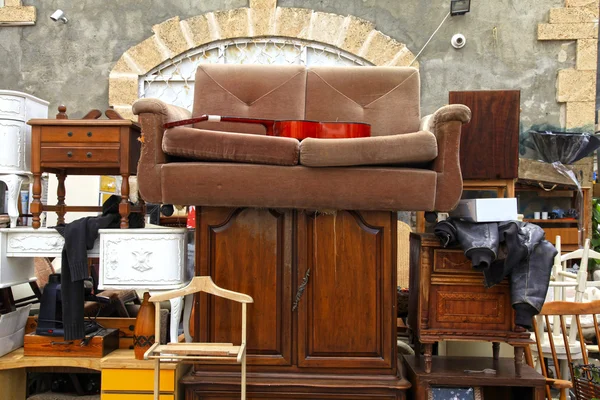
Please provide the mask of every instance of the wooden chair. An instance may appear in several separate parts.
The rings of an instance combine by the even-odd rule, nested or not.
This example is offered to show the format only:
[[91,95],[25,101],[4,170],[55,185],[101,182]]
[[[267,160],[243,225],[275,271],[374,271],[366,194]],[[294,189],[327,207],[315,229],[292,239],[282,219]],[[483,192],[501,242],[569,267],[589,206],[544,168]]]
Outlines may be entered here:
[[237,346],[230,343],[169,343],[161,346],[158,341],[150,347],[144,355],[145,359],[155,359],[154,400],[159,400],[160,374],[160,360],[167,362],[191,362],[201,360],[235,360],[241,364],[241,399],[246,400],[246,337],[247,315],[247,303],[253,303],[252,297],[218,287],[209,276],[194,277],[186,287],[179,289],[152,295],[149,300],[154,303],[156,311],[155,338],[160,338],[160,302],[177,297],[189,296],[196,293],[203,292],[241,303],[242,309],[242,325],[241,344]]
[[[560,301],[545,303],[539,315],[534,318],[533,324],[536,340],[537,354],[544,354],[542,343],[549,343],[550,357],[553,361],[557,377],[561,375],[561,368],[557,351],[557,345],[550,322],[552,317],[557,317],[562,339],[561,345],[566,355],[566,367],[570,375],[570,380],[552,379],[544,362],[540,362],[542,373],[547,379],[546,395],[548,399],[552,399],[550,390],[550,386],[560,390],[560,400],[567,399],[567,390],[573,386],[574,373],[573,368],[574,361],[572,347],[575,342],[578,346],[577,351],[581,356],[582,364],[588,364],[588,350],[584,340],[580,318],[585,315],[591,315],[594,322],[596,340],[600,340],[600,332],[596,315],[600,313],[600,300],[587,303],[579,303]],[[565,316],[573,316],[570,331],[574,331],[576,336],[574,342],[569,341],[570,333],[566,326]],[[528,364],[533,365],[533,359],[529,348],[526,348]]]

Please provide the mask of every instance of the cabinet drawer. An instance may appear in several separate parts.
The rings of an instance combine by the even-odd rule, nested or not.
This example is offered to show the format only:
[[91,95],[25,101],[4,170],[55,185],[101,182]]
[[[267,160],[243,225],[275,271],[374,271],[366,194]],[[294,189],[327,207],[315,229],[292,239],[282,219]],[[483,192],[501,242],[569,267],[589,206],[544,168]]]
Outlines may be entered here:
[[77,162],[90,163],[119,163],[119,147],[42,147],[41,152],[41,159],[43,164],[48,163],[54,163],[58,162],[65,163]]
[[[102,372],[102,378],[101,387],[103,391],[147,391],[152,392],[154,387],[154,370],[130,369],[132,370],[118,369],[104,369]],[[175,389],[175,370],[161,370],[160,381],[160,392],[173,392]]]
[[25,99],[22,97],[7,95],[0,95],[0,119],[6,119],[15,120],[24,122],[26,120],[26,116]]
[[[152,393],[148,394],[134,394],[126,393],[128,394],[118,393],[101,393],[101,400],[154,400],[154,397]],[[166,395],[160,395],[158,400],[174,400],[175,396],[171,394]]]
[[464,274],[481,274],[480,272],[473,270],[471,261],[463,254],[465,253],[461,250],[436,249],[434,252],[434,261],[433,270],[435,273]]
[[114,127],[85,127],[66,126],[62,127],[43,127],[41,134],[41,141],[46,142],[77,143],[118,143],[120,140],[120,136],[119,129]]

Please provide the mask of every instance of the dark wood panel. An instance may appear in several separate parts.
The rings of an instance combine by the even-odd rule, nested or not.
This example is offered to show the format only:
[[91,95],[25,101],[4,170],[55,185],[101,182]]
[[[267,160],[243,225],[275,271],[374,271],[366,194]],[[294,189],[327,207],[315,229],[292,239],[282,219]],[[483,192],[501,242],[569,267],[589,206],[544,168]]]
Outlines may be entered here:
[[395,260],[392,256],[392,246],[395,242],[397,223],[390,212],[357,212],[339,211],[335,214],[300,214],[299,219],[299,262],[297,279],[300,285],[309,268],[310,273],[305,293],[300,297],[298,309],[298,365],[302,367],[371,368],[393,368],[395,353],[392,319],[395,297]]
[[449,104],[464,104],[472,110],[472,118],[470,123],[463,125],[461,133],[460,159],[463,179],[513,179],[518,177],[518,151],[520,107],[520,90],[497,90],[493,91],[471,91],[449,92]]
[[[197,222],[200,247],[197,251],[197,275],[211,275],[217,285],[227,289],[248,294],[253,297],[254,303],[248,307],[248,364],[253,365],[291,365],[291,247],[292,211],[281,213],[264,209],[239,209],[202,207],[197,216]],[[241,335],[241,309],[238,304],[211,296],[205,296],[200,298],[200,341],[239,343]]]

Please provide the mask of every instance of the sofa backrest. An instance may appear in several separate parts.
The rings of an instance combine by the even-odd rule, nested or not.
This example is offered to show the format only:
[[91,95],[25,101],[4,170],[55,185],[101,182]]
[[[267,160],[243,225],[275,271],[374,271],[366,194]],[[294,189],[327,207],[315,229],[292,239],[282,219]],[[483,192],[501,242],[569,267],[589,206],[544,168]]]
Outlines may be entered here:
[[306,110],[305,116],[308,120],[331,121],[351,121],[371,123],[371,136],[379,136],[419,131],[420,121],[420,82],[418,69],[408,67],[355,67],[319,66],[308,68],[307,79]]
[[[365,122],[372,125],[372,136],[378,136],[414,132],[420,129],[420,83],[418,70],[410,67],[344,67],[332,66],[306,67],[298,65],[204,64],[199,64],[196,75],[193,111],[194,117],[206,114],[286,120],[302,120]],[[204,122],[195,125],[196,128],[237,132],[265,134],[264,129],[261,125],[215,122]]]
[[[277,65],[200,64],[196,72],[193,111],[194,116],[209,114],[225,116],[248,117],[271,119],[304,119],[305,96],[306,90],[306,70],[304,66],[294,65],[281,66]],[[264,128],[259,125],[228,123],[203,122],[195,125],[196,128],[249,133],[264,133]]]

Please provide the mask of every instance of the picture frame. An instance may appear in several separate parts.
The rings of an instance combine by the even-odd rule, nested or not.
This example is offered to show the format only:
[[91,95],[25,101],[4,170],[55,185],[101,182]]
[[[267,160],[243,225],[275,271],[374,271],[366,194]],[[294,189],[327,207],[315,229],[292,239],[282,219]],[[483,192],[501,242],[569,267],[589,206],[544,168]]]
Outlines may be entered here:
[[428,394],[428,400],[484,400],[483,393],[480,387],[447,387],[442,386],[438,387],[430,387]]

